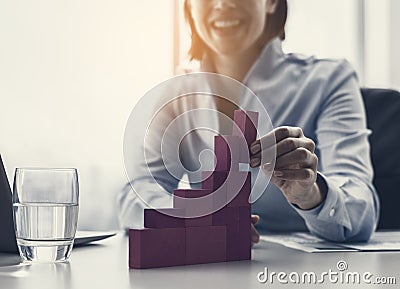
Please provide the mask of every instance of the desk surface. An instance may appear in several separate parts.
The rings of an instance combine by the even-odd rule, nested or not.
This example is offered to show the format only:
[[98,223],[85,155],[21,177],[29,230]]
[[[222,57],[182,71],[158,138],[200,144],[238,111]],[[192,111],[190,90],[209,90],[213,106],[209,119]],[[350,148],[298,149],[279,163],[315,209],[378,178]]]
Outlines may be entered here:
[[[263,241],[253,248],[253,261],[246,261],[198,265],[140,270],[128,269],[127,237],[123,233],[89,246],[74,248],[69,262],[65,263],[28,265],[20,264],[18,256],[0,254],[0,288],[10,289],[29,288],[75,289],[92,288],[98,289],[107,288],[116,288],[120,289],[131,288],[169,288],[173,289],[182,288],[194,289],[199,288],[238,288],[242,289],[253,288],[268,288],[272,286],[269,280],[265,283],[260,283],[257,278],[258,273],[268,266],[268,271],[292,273],[315,272],[319,278],[320,274],[330,269],[339,272],[336,266],[339,260],[347,261],[348,269],[342,272],[371,272],[373,277],[396,277],[397,285],[359,285],[358,288],[398,288],[400,281],[400,252],[372,252],[366,253],[354,252],[332,253],[306,253]],[[304,288],[302,284],[281,284],[274,278],[274,286],[289,288]],[[319,285],[324,288],[339,288],[344,285],[330,283],[326,276],[325,282]]]

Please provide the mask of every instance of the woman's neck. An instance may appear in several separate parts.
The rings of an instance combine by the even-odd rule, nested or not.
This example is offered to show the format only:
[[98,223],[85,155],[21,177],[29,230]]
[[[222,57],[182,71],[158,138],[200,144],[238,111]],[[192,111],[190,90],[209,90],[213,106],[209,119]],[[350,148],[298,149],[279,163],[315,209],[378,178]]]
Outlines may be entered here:
[[273,38],[272,36],[263,35],[257,42],[246,50],[240,53],[225,55],[214,53],[212,53],[212,60],[215,72],[221,74],[228,76],[242,82],[246,76],[250,69],[256,61],[260,55],[263,49]]
[[239,53],[232,55],[222,55],[214,54],[212,57],[213,63],[215,70],[215,72],[224,75],[228,76],[242,82],[250,69],[253,65],[261,53],[261,49],[257,47],[243,53]]

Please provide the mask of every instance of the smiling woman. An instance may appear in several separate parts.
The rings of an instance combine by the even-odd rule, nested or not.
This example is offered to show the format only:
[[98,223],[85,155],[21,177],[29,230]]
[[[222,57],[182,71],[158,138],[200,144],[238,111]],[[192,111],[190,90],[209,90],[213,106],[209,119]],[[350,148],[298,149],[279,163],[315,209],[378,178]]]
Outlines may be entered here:
[[[257,51],[261,50],[264,44],[274,37],[279,35],[281,39],[285,38],[284,26],[286,21],[287,11],[287,5],[286,1],[263,1],[259,0],[241,1],[234,1],[230,2],[220,1],[216,4],[212,1],[189,0],[184,2],[184,14],[187,22],[189,23],[191,31],[191,46],[189,52],[190,59],[201,60],[205,52],[211,54],[217,59],[217,55],[234,54],[241,58],[241,62],[247,62],[247,70],[254,61],[254,55],[257,55]],[[237,72],[236,79],[243,77],[243,73]],[[227,74],[222,71],[218,71],[218,73]]]
[[[242,9],[242,15],[235,15],[231,12],[224,15],[219,15],[220,19],[216,18],[207,6],[207,2],[209,7],[211,1],[206,1],[193,0],[184,2],[184,14],[186,21],[190,24],[192,41],[189,53],[192,59],[200,60],[207,46],[213,46],[210,43],[206,44],[199,36],[206,40],[211,36],[207,37],[206,34],[210,34],[212,29],[217,35],[221,33],[220,37],[229,36],[224,34],[240,32],[235,29],[247,25],[249,29],[256,29],[256,35],[260,35],[263,29],[265,29],[264,33],[267,38],[277,35],[281,35],[281,39],[285,39],[284,26],[287,14],[287,5],[286,1],[279,1],[276,13],[267,19],[265,17],[267,8],[265,1],[257,1],[256,5],[248,5],[248,2],[228,3],[220,2],[218,9],[223,9],[223,5],[243,5],[245,9]],[[191,5],[199,7],[197,15],[190,13]],[[253,38],[249,43],[256,41]],[[248,35],[254,38],[253,34]],[[230,46],[230,49],[235,48]]]
[[[200,71],[218,73],[235,79],[249,87],[257,97],[253,99],[244,94],[239,96],[239,107],[256,111],[266,109],[274,127],[249,146],[251,170],[265,172],[265,179],[272,174],[270,185],[266,189],[253,184],[253,190],[263,194],[253,205],[252,211],[256,216],[252,218],[253,223],[259,222],[259,229],[265,231],[292,231],[307,230],[323,238],[335,241],[351,240],[364,241],[369,239],[376,226],[379,213],[379,202],[375,189],[372,185],[372,170],[364,109],[355,71],[345,59],[324,59],[283,52],[282,43],[285,38],[285,26],[287,11],[287,0],[185,0],[184,7],[192,38],[190,58],[200,62]],[[144,148],[154,156],[149,168],[142,159],[135,167],[136,171],[134,183],[141,183],[141,194],[152,195],[151,182],[145,175],[149,169],[155,180],[162,180],[162,188],[171,194],[180,180],[171,176],[163,164],[168,162],[162,157],[172,155],[174,148],[179,147],[179,154],[186,157],[187,167],[195,166],[199,156],[196,152],[200,143],[208,144],[201,135],[191,134],[189,141],[171,145],[161,154],[157,137],[151,140],[151,146]],[[121,219],[126,227],[132,222],[128,215],[141,203],[126,191],[121,198]],[[195,104],[189,103],[163,111],[168,120],[185,113]],[[213,108],[229,117],[233,115],[234,106],[218,101],[215,97]],[[275,165],[266,158],[272,151],[276,151]],[[259,127],[266,126],[266,118],[259,118]],[[159,136],[165,132],[157,130],[150,135]],[[253,229],[253,242],[258,240],[257,232]],[[186,124],[192,123],[189,119]]]

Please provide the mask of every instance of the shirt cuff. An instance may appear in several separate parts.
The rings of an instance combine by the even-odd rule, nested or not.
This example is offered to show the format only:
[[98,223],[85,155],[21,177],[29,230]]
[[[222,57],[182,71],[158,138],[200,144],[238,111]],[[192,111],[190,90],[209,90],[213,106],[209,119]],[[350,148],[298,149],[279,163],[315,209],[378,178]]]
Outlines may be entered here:
[[321,173],[319,171],[317,174],[317,178],[321,178],[327,185],[328,190],[324,201],[316,207],[309,210],[303,210],[296,206],[292,205],[302,218],[309,224],[315,224],[321,222],[337,223],[350,229],[351,231],[351,224],[350,219],[346,210],[343,198],[343,193],[341,188],[348,182],[348,179],[344,177],[332,179],[329,179]]

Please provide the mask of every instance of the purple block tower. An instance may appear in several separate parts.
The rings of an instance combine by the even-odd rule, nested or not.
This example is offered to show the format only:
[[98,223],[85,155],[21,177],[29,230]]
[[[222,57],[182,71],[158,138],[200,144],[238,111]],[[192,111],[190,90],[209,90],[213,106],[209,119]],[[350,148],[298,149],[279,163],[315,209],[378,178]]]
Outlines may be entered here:
[[[185,220],[185,227],[191,227],[208,226],[212,224],[212,219],[211,215],[204,215],[204,212],[212,211],[214,207],[214,203],[213,196],[209,194],[213,191],[206,189],[174,189],[173,204],[174,208],[186,210],[184,215],[188,217]],[[196,215],[200,216],[195,218],[189,217]]]
[[235,110],[234,113],[234,121],[236,125],[236,126],[233,127],[233,135],[244,136],[246,140],[248,146],[250,146],[252,142],[256,141],[257,134],[258,116],[258,112],[239,110]]
[[216,159],[215,171],[202,171],[202,189],[175,189],[173,197],[173,208],[157,209],[146,209],[144,213],[144,221],[145,229],[129,229],[129,267],[138,269],[230,261],[251,260],[251,205],[249,201],[251,190],[251,172],[239,171],[239,163],[249,163],[249,157],[248,146],[256,140],[257,132],[258,112],[235,110],[234,115],[233,135],[217,135],[214,140],[214,151]]
[[144,224],[145,228],[174,228],[185,227],[185,219],[183,218],[174,217],[173,214],[176,213],[180,215],[184,215],[184,210],[174,209],[144,209]]
[[139,269],[184,265],[186,257],[186,233],[185,228],[159,228],[155,229],[129,229],[129,267]]
[[228,171],[232,170],[237,171],[239,170],[239,150],[238,141],[239,139],[232,136],[215,136],[214,141],[214,152],[216,157],[216,161],[215,170],[218,171]]

